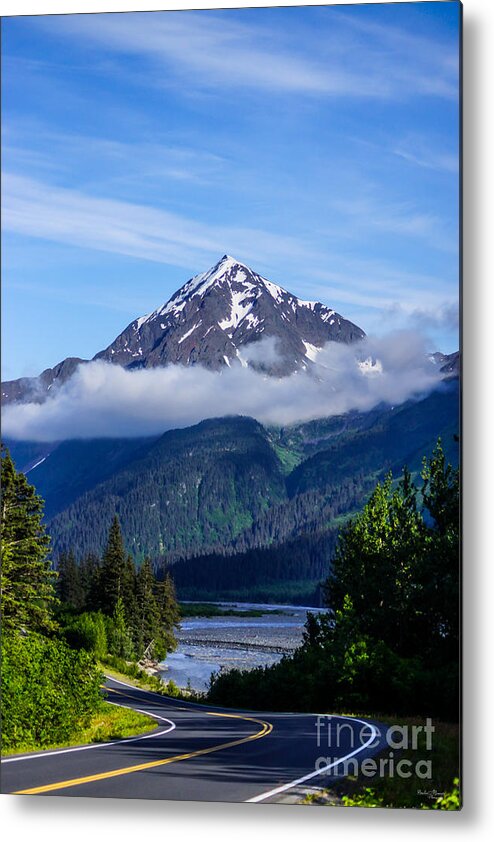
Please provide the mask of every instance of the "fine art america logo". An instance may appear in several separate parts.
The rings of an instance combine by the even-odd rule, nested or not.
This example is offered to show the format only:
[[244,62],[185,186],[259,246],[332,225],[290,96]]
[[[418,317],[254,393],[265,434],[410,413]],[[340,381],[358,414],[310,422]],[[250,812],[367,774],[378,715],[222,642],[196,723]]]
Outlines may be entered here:
[[[374,724],[362,722],[361,729],[355,728],[355,720],[351,721],[329,715],[319,715],[316,720],[316,731],[317,747],[329,752],[316,758],[315,768],[322,775],[331,775],[337,773],[344,776],[363,776],[368,778],[389,777],[410,778],[414,776],[422,780],[430,780],[432,776],[432,757],[424,758],[424,750],[432,753],[434,728],[431,718],[426,719],[424,725],[391,725],[383,729]],[[379,757],[360,757],[364,749],[379,751]],[[414,751],[420,752],[415,761],[409,754]],[[405,751],[408,756],[401,756]]]

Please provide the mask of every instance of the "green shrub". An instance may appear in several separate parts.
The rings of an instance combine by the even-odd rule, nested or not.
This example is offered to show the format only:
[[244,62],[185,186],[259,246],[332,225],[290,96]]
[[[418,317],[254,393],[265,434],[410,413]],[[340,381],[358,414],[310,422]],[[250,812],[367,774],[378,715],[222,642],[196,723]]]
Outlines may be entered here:
[[166,694],[172,697],[177,697],[181,698],[182,694],[177,684],[171,678],[166,684]]
[[148,674],[134,661],[130,662],[119,656],[111,654],[108,654],[101,659],[104,664],[122,674],[135,679],[142,679],[149,678]]
[[43,746],[67,741],[88,725],[92,715],[101,703],[100,685],[103,677],[97,668],[93,658],[87,651],[72,651],[66,643],[31,633],[25,636],[18,634],[4,635],[2,642],[2,719],[3,723],[2,744],[3,751],[8,751],[24,744]]
[[72,648],[85,650],[93,653],[98,658],[104,657],[107,652],[107,636],[104,615],[100,612],[86,612],[72,619],[65,628],[65,636],[67,641]]
[[455,778],[453,782],[453,786],[451,790],[446,792],[436,800],[433,809],[438,810],[461,810],[461,799],[459,787],[459,779]]

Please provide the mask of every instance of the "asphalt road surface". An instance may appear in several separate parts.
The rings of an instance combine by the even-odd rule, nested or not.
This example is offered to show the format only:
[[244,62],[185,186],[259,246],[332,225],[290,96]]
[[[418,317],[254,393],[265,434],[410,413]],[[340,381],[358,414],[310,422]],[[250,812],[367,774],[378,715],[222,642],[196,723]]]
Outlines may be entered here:
[[245,802],[272,802],[289,800],[287,796],[300,796],[307,787],[326,787],[333,778],[352,771],[352,765],[378,753],[385,746],[377,723],[346,717],[305,714],[249,712],[182,702],[138,689],[112,679],[107,679],[108,701],[138,710],[155,718],[158,727],[144,735],[107,743],[4,757],[1,766],[1,793],[61,795],[66,796]]

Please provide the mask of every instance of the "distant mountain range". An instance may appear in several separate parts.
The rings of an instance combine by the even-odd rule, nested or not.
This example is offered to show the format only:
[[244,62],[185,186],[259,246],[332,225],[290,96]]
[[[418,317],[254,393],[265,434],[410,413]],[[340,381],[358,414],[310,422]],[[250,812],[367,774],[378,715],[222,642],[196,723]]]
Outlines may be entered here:
[[[225,254],[218,263],[209,270],[190,279],[163,305],[150,314],[136,319],[104,350],[95,355],[94,360],[103,360],[130,370],[175,364],[199,365],[215,370],[236,364],[253,367],[280,376],[311,366],[320,348],[329,341],[350,343],[363,338],[365,334],[363,330],[330,308],[318,302],[302,300]],[[69,379],[78,366],[89,361],[70,357],[34,378],[23,378],[2,383],[3,403],[45,400],[53,386]],[[271,345],[258,346],[262,339],[271,339]]]

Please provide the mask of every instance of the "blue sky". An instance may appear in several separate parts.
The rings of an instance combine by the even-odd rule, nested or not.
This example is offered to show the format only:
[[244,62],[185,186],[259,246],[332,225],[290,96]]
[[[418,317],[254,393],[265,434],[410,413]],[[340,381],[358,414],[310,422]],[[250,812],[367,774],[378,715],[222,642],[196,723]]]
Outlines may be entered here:
[[420,3],[216,11],[27,17],[3,19],[3,378],[36,374],[67,356],[91,357],[110,342],[131,320],[158,307],[187,279],[229,253],[301,297],[321,300],[375,335],[400,327],[425,329],[434,347],[449,352],[458,348],[458,2]]

